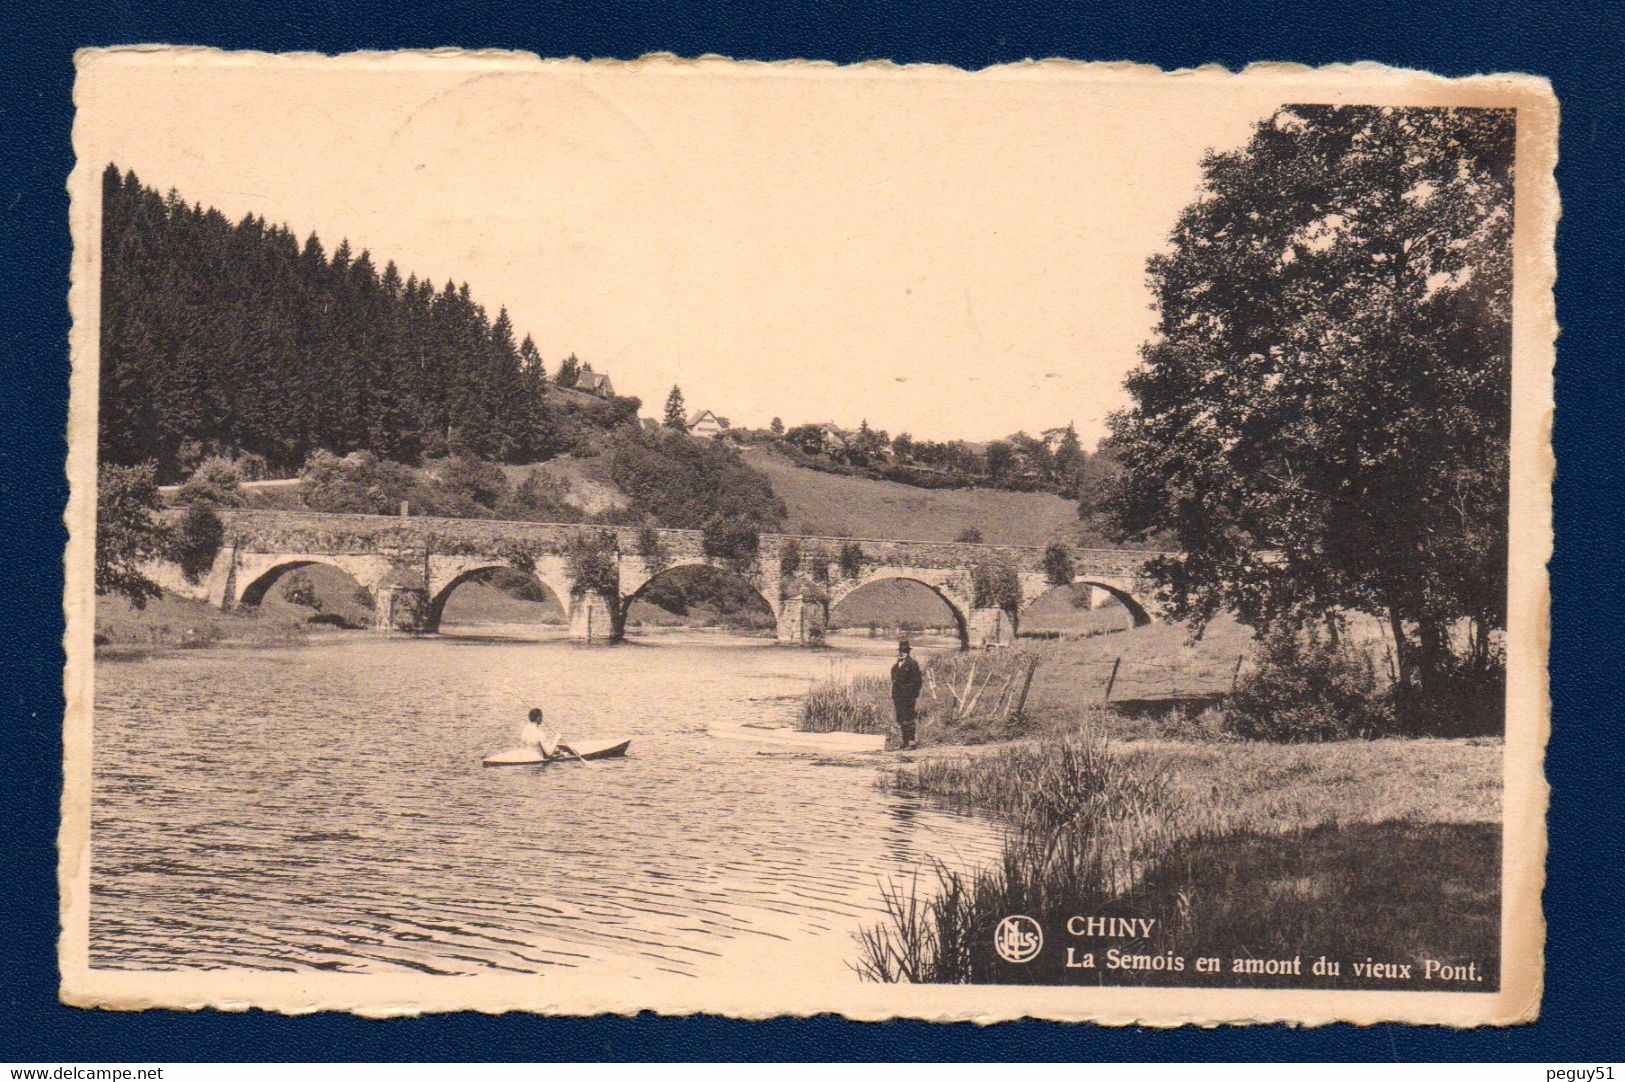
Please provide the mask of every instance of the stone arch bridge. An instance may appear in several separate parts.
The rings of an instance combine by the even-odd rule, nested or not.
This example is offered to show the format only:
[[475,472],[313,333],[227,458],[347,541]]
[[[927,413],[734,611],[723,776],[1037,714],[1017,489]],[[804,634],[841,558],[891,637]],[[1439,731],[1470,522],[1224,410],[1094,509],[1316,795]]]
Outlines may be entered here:
[[[209,571],[191,584],[168,566],[153,569],[164,586],[225,609],[258,603],[282,575],[301,567],[324,563],[347,572],[372,596],[375,629],[435,633],[449,594],[465,580],[494,568],[513,568],[529,574],[553,593],[567,612],[572,638],[620,640],[630,606],[656,577],[676,568],[701,565],[734,570],[748,578],[775,615],[779,641],[805,644],[821,639],[830,610],[859,589],[897,578],[921,583],[936,593],[951,609],[964,647],[1004,642],[1012,635],[1021,610],[1053,587],[1041,565],[1043,550],[1032,547],[762,534],[756,559],[744,568],[705,553],[700,530],[657,529],[652,561],[639,528],[483,520],[243,510],[218,512],[224,526],[223,543]],[[1075,583],[1089,585],[1095,605],[1115,596],[1139,625],[1158,615],[1143,569],[1149,553],[1118,550],[1074,549]],[[1021,605],[1014,614],[976,604],[972,569],[990,558],[1009,562],[1020,580]],[[571,546],[596,553],[602,574],[599,589],[578,590],[571,576]],[[841,552],[853,545],[862,556],[859,574],[842,574]]]

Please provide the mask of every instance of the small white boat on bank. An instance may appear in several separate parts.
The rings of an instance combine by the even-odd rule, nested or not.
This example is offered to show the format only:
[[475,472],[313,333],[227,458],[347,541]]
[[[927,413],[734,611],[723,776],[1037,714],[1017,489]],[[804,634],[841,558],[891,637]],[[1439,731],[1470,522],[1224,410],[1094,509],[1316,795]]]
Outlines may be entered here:
[[710,736],[721,739],[761,744],[818,753],[877,753],[883,751],[887,738],[885,734],[863,734],[844,732],[807,732],[778,726],[732,725],[711,724],[707,731]]

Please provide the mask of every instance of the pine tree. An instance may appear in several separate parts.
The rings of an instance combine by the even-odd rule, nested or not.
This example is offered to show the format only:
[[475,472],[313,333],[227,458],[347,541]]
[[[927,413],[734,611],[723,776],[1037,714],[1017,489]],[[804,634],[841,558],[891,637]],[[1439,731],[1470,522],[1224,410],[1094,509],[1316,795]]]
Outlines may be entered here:
[[683,395],[679,387],[674,384],[666,400],[664,414],[664,424],[670,428],[682,430],[686,430],[687,426],[686,408]]
[[[318,448],[341,454],[360,448],[400,462],[444,453],[453,437],[482,454],[507,458],[556,453],[562,441],[542,400],[547,379],[533,341],[517,347],[511,319],[501,312],[493,324],[465,287],[449,282],[443,291],[388,262],[380,273],[371,254],[341,242],[330,258],[315,233],[299,242],[290,229],[249,213],[233,224],[216,210],[188,203],[175,190],[165,196],[111,163],[103,172],[100,452],[104,462],[132,465],[151,460],[159,482],[176,481],[205,456],[259,455],[274,473],[291,474]],[[580,372],[573,356],[566,368]]]

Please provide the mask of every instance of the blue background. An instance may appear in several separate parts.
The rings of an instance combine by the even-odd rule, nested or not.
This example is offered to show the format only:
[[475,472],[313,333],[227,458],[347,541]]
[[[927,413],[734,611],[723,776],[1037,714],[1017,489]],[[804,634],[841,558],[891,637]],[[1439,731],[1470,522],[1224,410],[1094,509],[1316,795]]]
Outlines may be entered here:
[[[6,516],[2,637],[5,750],[0,756],[0,807],[6,817],[0,887],[7,913],[0,935],[0,1061],[743,1058],[748,1059],[1515,1059],[1574,1063],[1622,1058],[1622,748],[1619,552],[1622,477],[1620,352],[1622,51],[1625,4],[1389,2],[1207,5],[1197,11],[1131,0],[1094,7],[1053,2],[785,3],[760,12],[719,0],[659,6],[604,1],[578,7],[435,4],[415,13],[394,2],[219,6],[175,0],[161,5],[12,3],[0,17],[0,245],[5,264],[0,356],[6,380],[0,486]],[[853,1024],[830,1018],[749,1024],[713,1018],[572,1020],[460,1015],[380,1022],[341,1017],[75,1011],[56,1005],[56,833],[60,795],[62,515],[69,247],[65,182],[70,170],[72,51],[79,46],[156,41],[279,51],[454,46],[523,48],[545,55],[630,58],[650,50],[769,59],[930,61],[973,68],[1035,56],[1138,60],[1167,67],[1285,58],[1314,64],[1367,59],[1455,74],[1518,69],[1552,77],[1562,105],[1558,400],[1552,680],[1556,727],[1547,760],[1551,785],[1547,988],[1539,1023],[1510,1030],[1463,1032],[1397,1026],[1153,1031],[1023,1023],[992,1027]]]

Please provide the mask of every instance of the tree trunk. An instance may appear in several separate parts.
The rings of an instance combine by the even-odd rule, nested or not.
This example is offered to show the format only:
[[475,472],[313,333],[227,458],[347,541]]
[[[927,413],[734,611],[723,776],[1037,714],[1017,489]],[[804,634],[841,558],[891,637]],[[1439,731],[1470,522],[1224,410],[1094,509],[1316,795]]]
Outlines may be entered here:
[[1437,691],[1444,668],[1444,661],[1449,649],[1444,628],[1435,620],[1423,620],[1418,623],[1418,633],[1420,645],[1418,669],[1419,681],[1424,692],[1431,694]]
[[1389,622],[1394,641],[1395,662],[1397,670],[1397,686],[1402,689],[1409,686],[1411,677],[1410,648],[1404,629],[1402,617],[1396,609],[1389,608]]

